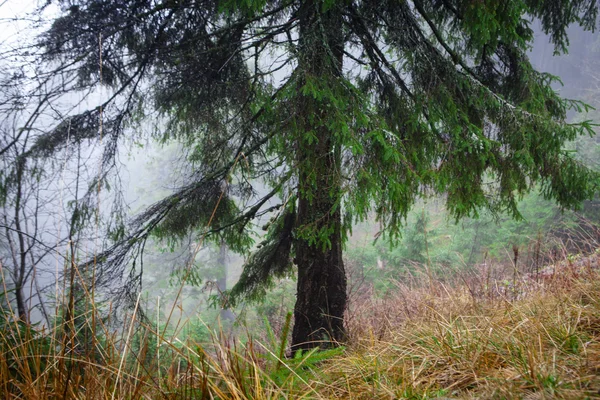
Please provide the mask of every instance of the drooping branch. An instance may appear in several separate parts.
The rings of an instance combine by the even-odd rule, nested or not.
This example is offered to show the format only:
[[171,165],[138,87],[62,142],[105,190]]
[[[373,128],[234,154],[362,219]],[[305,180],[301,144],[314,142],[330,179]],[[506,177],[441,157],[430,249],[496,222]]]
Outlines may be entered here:
[[242,274],[237,283],[230,292],[227,300],[230,304],[234,305],[242,299],[255,300],[263,298],[266,291],[273,283],[274,279],[286,277],[292,270],[293,264],[291,258],[293,239],[293,230],[296,223],[296,214],[293,204],[284,209],[270,225],[266,239],[259,245],[257,250],[251,255],[244,265]]

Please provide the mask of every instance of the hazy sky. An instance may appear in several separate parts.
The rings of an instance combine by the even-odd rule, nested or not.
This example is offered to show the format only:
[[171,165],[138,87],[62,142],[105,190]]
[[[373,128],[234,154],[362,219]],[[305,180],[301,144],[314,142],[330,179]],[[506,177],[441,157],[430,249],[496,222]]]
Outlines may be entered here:
[[1,24],[0,35],[2,42],[15,40],[20,31],[27,28],[30,23],[19,20],[27,15],[34,10],[38,3],[38,0],[0,0],[0,20]]

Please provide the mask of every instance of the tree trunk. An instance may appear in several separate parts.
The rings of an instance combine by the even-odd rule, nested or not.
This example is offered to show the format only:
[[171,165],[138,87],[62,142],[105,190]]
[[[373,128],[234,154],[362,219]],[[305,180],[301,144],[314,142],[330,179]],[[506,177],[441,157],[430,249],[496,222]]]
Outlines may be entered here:
[[[292,337],[292,352],[315,347],[329,347],[345,339],[344,314],[347,299],[346,290],[346,278],[342,257],[341,218],[340,209],[341,179],[340,175],[341,153],[330,127],[326,100],[321,100],[310,94],[300,95],[298,110],[300,116],[298,125],[303,132],[311,132],[311,135],[299,135],[297,151],[299,170],[298,213],[295,248],[296,262],[298,269],[297,298],[294,313],[295,321]],[[299,15],[300,20],[299,69],[304,78],[298,83],[303,86],[308,78],[321,85],[333,85],[340,76],[343,53],[342,16],[335,7],[323,12],[323,2],[315,0],[303,3]],[[329,231],[325,238],[316,233]],[[315,141],[307,136],[316,137]]]
[[[296,261],[298,269],[297,298],[294,313],[295,321],[292,338],[292,352],[302,349],[308,349],[318,346],[326,348],[345,340],[345,331],[343,318],[347,300],[346,289],[346,277],[342,257],[340,231],[339,227],[340,215],[337,211],[334,216],[330,216],[330,223],[337,225],[336,231],[330,236],[331,248],[324,250],[316,245],[311,245],[305,240],[297,240],[296,245]],[[317,216],[330,209],[332,204],[324,201],[310,203],[305,199],[301,198],[299,202],[298,218],[300,223],[314,222]]]
[[15,288],[15,294],[16,300],[19,319],[23,322],[27,324],[29,323],[29,317],[28,310],[24,296],[23,289],[24,289],[22,285]]
[[26,304],[24,292],[26,279],[27,265],[26,259],[28,250],[26,247],[26,243],[23,231],[20,221],[20,214],[22,210],[21,202],[23,198],[22,188],[23,182],[23,174],[25,166],[25,161],[19,160],[17,163],[17,189],[15,207],[15,220],[14,222],[17,234],[19,245],[19,266],[15,265],[15,270],[17,277],[15,280],[15,292],[19,319],[23,322],[29,324],[29,311]]
[[[221,269],[219,277],[217,280],[217,288],[219,292],[219,296],[222,297],[224,292],[227,290],[227,277],[228,273],[227,252],[227,247],[224,241],[221,241],[219,249],[219,255],[217,260],[217,264]],[[221,308],[220,315],[221,321],[230,321],[230,322],[234,320],[234,316],[232,312],[229,308]]]

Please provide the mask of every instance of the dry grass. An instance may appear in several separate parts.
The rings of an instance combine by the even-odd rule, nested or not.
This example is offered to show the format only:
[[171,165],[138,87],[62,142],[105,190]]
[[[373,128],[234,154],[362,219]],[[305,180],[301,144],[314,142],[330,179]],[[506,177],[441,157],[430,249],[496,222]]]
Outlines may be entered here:
[[[578,399],[600,397],[600,278],[595,271],[555,284],[547,284],[515,301],[506,299],[488,300],[474,299],[470,291],[459,288],[446,291],[442,296],[431,296],[424,292],[421,302],[411,305],[414,310],[399,327],[391,330],[382,338],[371,332],[352,344],[345,356],[325,367],[325,375],[329,377],[331,390],[322,393],[328,398],[434,398],[438,397],[461,398],[527,398],[531,399],[560,398]],[[407,300],[400,297],[398,302]]]
[[[130,336],[127,325],[119,336],[112,335],[95,344],[93,354],[72,350],[58,332],[38,332],[18,324],[9,315],[3,323],[4,331],[0,333],[0,396],[7,399],[274,399],[325,398],[371,399],[480,398],[573,399],[600,398],[600,279],[597,254],[585,258],[565,259],[539,277],[523,276],[517,283],[490,279],[488,270],[457,277],[456,282],[432,281],[425,276],[421,285],[414,281],[409,287],[399,284],[395,294],[384,299],[362,298],[353,303],[349,320],[350,343],[345,349],[328,353],[308,354],[292,360],[281,358],[285,344],[273,339],[264,344],[250,340],[233,342],[218,333],[210,343],[183,342],[156,332],[139,322],[137,331]],[[160,349],[160,360],[156,356],[157,345]]]

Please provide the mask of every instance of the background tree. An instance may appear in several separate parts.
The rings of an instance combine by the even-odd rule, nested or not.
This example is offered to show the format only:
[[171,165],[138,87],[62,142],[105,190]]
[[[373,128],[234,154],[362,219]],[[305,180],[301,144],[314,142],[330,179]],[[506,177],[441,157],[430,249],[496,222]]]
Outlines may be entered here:
[[[58,302],[62,301],[57,291],[52,295],[49,290],[58,287],[61,276],[68,276],[69,283],[63,286],[72,294],[74,285],[90,283],[76,282],[82,278],[77,276],[76,264],[81,256],[78,248],[80,241],[91,241],[88,236],[82,237],[85,222],[89,221],[92,213],[86,203],[86,199],[80,198],[87,171],[82,155],[82,145],[75,143],[64,154],[61,160],[50,161],[35,154],[35,147],[41,126],[39,121],[52,103],[45,101],[38,103],[36,97],[24,92],[11,94],[0,110],[2,121],[0,125],[1,143],[5,150],[0,157],[0,259],[2,269],[2,279],[6,279],[12,293],[10,297],[16,305],[16,315],[25,323],[44,321],[47,326],[52,325],[55,315],[49,311],[48,303],[52,297]],[[41,313],[31,320],[30,313],[35,307]],[[70,303],[74,304],[75,298],[69,293]]]
[[[74,119],[68,117],[84,109],[82,105],[91,93],[74,93],[80,89],[76,72],[69,63],[50,65],[43,61],[34,43],[34,35],[39,33],[44,21],[42,12],[4,18],[1,23],[3,34],[0,40],[0,184],[0,262],[5,283],[10,289],[7,296],[15,305],[15,314],[26,323],[43,321],[47,327],[56,322],[56,315],[50,309],[50,305],[57,305],[64,300],[61,289],[72,292],[73,285],[86,285],[76,273],[76,264],[80,259],[89,257],[87,249],[99,247],[102,242],[93,237],[105,232],[99,217],[99,186],[93,183],[88,187],[94,167],[95,149],[84,139],[99,136],[99,129],[83,133],[87,112]],[[12,13],[11,4],[1,3],[0,7],[7,17]],[[64,271],[69,284],[59,284]],[[108,201],[103,208],[110,212],[110,206]],[[90,227],[90,220],[98,223]],[[47,134],[52,127],[52,135]],[[36,308],[40,313],[32,313]]]
[[22,70],[4,64],[0,85],[3,90],[0,102],[0,259],[3,281],[11,290],[10,297],[16,305],[16,314],[22,322],[29,323],[32,308],[38,308],[41,314],[41,319],[49,325],[51,315],[48,311],[42,294],[45,269],[52,257],[64,243],[66,239],[48,232],[50,226],[56,221],[51,218],[52,208],[56,210],[58,206],[48,193],[51,180],[57,175],[40,160],[28,156],[37,134],[38,123],[49,106],[50,93],[36,98],[28,96],[25,89],[26,77]]
[[[36,271],[45,255],[55,250],[55,244],[49,246],[44,242],[43,235],[40,229],[44,227],[44,216],[39,213],[42,201],[40,179],[41,171],[36,163],[28,163],[22,156],[25,151],[28,133],[24,141],[11,145],[4,156],[0,160],[2,164],[2,195],[0,199],[0,215],[2,232],[0,236],[2,247],[0,251],[0,263],[2,267],[2,280],[12,289],[17,313],[20,320],[26,323],[30,323],[30,310],[33,298],[37,297],[35,303],[41,306],[42,315],[48,323],[48,315],[40,296],[39,279],[36,275]],[[6,140],[14,139],[19,131],[14,125],[6,126],[13,121],[5,120],[0,131]]]
[[[594,29],[598,10],[594,0],[557,1],[334,1],[318,0],[296,1],[120,1],[86,0],[60,2],[64,12],[41,39],[48,60],[76,65],[80,88],[93,88],[102,83],[112,89],[109,98],[98,107],[71,119],[76,137],[90,137],[89,132],[103,115],[107,161],[115,154],[118,141],[144,117],[159,115],[155,136],[185,142],[192,170],[183,186],[136,217],[115,244],[101,257],[105,271],[123,271],[128,254],[138,254],[148,236],[183,238],[191,232],[228,245],[233,251],[244,252],[251,247],[252,222],[269,213],[272,218],[265,241],[249,258],[239,283],[232,289],[232,298],[259,296],[273,277],[287,275],[294,264],[298,269],[298,286],[292,346],[294,350],[343,340],[347,285],[341,251],[352,224],[375,213],[390,241],[397,240],[403,220],[418,197],[444,192],[452,217],[475,216],[481,208],[518,217],[517,199],[535,186],[564,207],[574,207],[593,194],[594,175],[563,151],[563,142],[592,131],[589,123],[565,124],[566,110],[586,108],[581,102],[562,100],[550,86],[556,77],[533,70],[526,53],[533,38],[529,18],[538,18],[559,52],[567,48],[566,27],[573,22]],[[50,131],[44,140],[60,144],[60,131]],[[256,182],[267,184],[272,189],[259,195]]]

